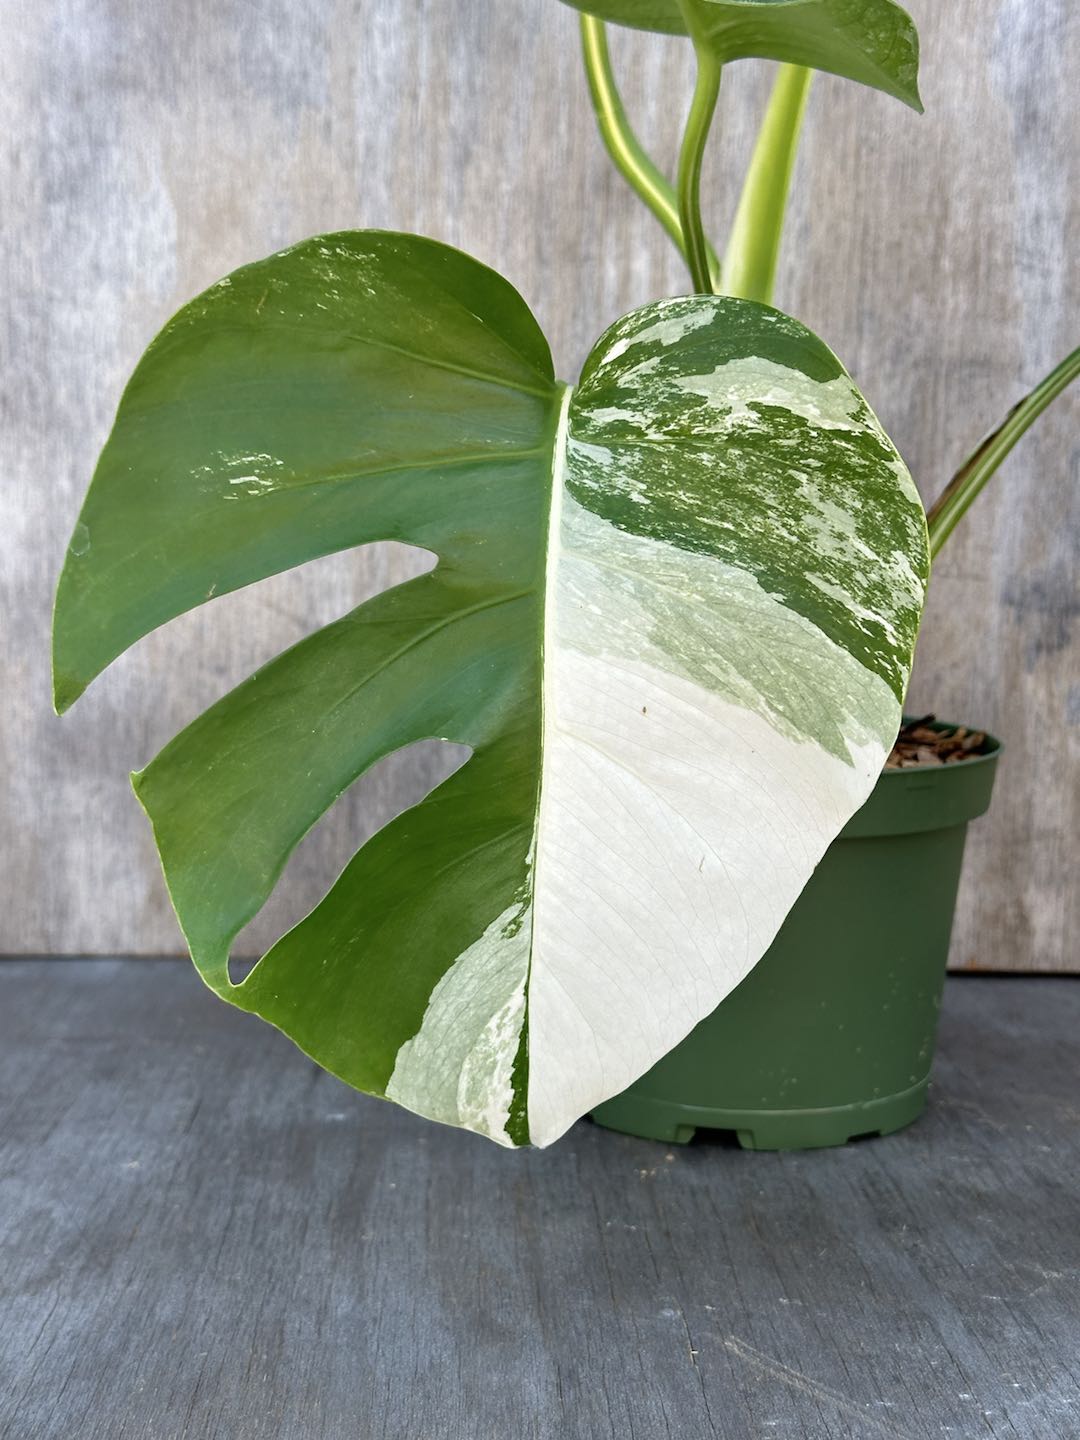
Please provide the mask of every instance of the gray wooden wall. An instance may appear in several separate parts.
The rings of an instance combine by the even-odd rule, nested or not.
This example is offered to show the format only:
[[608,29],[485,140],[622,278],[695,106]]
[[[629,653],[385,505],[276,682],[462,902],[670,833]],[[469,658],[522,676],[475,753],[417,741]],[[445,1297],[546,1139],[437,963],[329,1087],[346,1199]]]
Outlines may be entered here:
[[[1,378],[3,415],[0,778],[0,952],[172,952],[181,948],[145,825],[125,777],[205,705],[278,650],[416,567],[408,550],[382,546],[323,561],[217,602],[139,644],[60,722],[48,708],[47,655],[50,592],[80,497],[127,373],[157,328],[182,301],[235,266],[317,231],[359,225],[426,231],[499,267],[524,293],[549,333],[562,374],[570,378],[599,331],[628,307],[687,287],[679,262],[610,169],[595,133],[576,53],[576,16],[554,0],[116,0],[0,0],[0,151],[3,168]],[[826,338],[852,369],[929,496],[1008,405],[1080,339],[1080,126],[1074,89],[1080,70],[1080,8],[1071,0],[910,0],[923,35],[925,118],[841,80],[819,79],[812,94],[777,299]],[[937,570],[910,705],[991,728],[1009,742],[994,809],[973,831],[954,953],[958,967],[1080,970],[1077,866],[1080,825],[1080,394],[1061,399],[954,540]],[[250,951],[311,905],[359,841],[424,790],[449,761],[433,749],[396,756],[358,784],[296,854],[278,898],[243,940]],[[665,162],[672,158],[691,65],[682,42],[620,33],[614,50],[633,111]],[[718,231],[730,214],[769,67],[744,62],[726,77],[722,127],[709,159],[708,210]]]

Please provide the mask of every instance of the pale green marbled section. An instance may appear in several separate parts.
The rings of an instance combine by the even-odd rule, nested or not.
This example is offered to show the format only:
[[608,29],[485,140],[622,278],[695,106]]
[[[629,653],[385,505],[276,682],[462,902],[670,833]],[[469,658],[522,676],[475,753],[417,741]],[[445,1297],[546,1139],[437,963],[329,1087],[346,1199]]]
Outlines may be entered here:
[[400,1048],[385,1096],[426,1117],[475,1130],[507,1146],[513,1143],[506,1132],[513,1096],[513,1071],[525,1018],[525,992],[532,942],[531,901],[517,901],[490,924],[482,936],[460,955],[433,990],[418,1033]]
[[[563,507],[560,564],[559,643],[600,659],[632,658],[688,680],[768,720],[775,729],[794,741],[813,740],[836,757],[849,762],[852,749],[873,741],[887,751],[897,728],[900,708],[888,685],[806,619],[763,590],[752,574],[698,553],[624,531],[567,497]],[[567,457],[572,471],[589,461],[572,443]]]
[[907,682],[928,572],[925,520],[916,489],[902,462],[856,387],[827,347],[797,322],[765,306],[721,298],[690,297],[650,307],[617,321],[589,360],[570,417],[577,458],[568,478],[568,489],[580,503],[622,530],[714,558],[753,576],[762,590],[805,618],[888,684],[899,703]]

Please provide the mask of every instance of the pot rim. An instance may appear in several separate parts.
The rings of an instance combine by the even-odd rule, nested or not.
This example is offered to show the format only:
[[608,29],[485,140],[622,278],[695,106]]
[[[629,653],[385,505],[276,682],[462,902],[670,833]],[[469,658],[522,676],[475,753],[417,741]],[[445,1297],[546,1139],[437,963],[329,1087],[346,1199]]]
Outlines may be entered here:
[[[878,780],[893,780],[898,777],[933,774],[938,771],[969,769],[977,765],[996,761],[1006,748],[1002,741],[988,731],[983,731],[987,747],[978,753],[947,764],[930,763],[899,768],[883,768]],[[938,731],[956,730],[960,723],[936,720],[925,722],[929,728]],[[908,723],[910,717],[905,715],[901,723]]]

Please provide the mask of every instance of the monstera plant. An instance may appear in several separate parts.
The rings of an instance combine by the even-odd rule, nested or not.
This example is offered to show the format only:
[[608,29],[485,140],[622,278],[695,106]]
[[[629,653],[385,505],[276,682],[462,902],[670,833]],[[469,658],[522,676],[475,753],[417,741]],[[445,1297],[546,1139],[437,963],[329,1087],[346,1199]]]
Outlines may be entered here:
[[[692,36],[700,68],[676,187],[654,168],[624,123],[597,16],[583,17],[594,97],[619,161],[687,254],[697,294],[661,300],[620,319],[597,343],[574,387],[557,381],[546,341],[521,298],[498,274],[448,246],[411,235],[359,230],[320,236],[236,271],[182,309],[154,341],[131,377],[78,521],[57,591],[54,694],[61,711],[132,642],[181,612],[318,556],[379,540],[405,541],[438,557],[432,571],[378,596],[278,656],[185,729],[134,780],[194,962],[219,996],[280,1026],[308,1055],[352,1085],[507,1144],[545,1144],[650,1066],[738,983],[763,954],[821,855],[873,786],[899,725],[929,568],[927,520],[906,468],[837,358],[797,321],[760,302],[770,280],[807,66],[828,69],[917,104],[915,30],[890,0],[596,0],[599,17]],[[454,741],[472,752],[451,777],[363,845],[321,902],[237,983],[229,975],[230,944],[270,895],[294,846],[352,783],[380,758],[424,737]],[[698,176],[722,64],[756,55],[785,61],[736,222],[729,292],[700,223]]]

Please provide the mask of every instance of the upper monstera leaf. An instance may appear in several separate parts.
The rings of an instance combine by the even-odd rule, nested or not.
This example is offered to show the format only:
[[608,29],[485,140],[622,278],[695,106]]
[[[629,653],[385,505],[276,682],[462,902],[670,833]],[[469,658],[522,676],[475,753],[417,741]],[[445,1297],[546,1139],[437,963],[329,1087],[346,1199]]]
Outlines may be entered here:
[[[281,655],[194,721],[135,779],[195,963],[219,995],[274,1022],[320,1063],[353,1085],[507,1143],[550,1143],[579,1115],[629,1084],[705,1016],[760,958],[825,848],[871,790],[898,725],[928,568],[924,512],[901,461],[832,352],[794,320],[759,304],[717,297],[665,300],[624,317],[598,343],[575,390],[554,381],[548,347],[522,300],[500,277],[458,252],[418,237],[361,231],[316,238],[235,273],[182,310],[153,343],[129,383],[76,530],[58,590],[55,638],[56,693],[62,707],[138,636],[192,606],[320,554],[387,538],[424,546],[439,558],[433,571],[381,594]],[[241,984],[229,981],[229,943],[268,897],[291,850],[336,798],[381,756],[427,736],[472,747],[460,770],[362,847],[319,905],[273,946]]]
[[909,15],[892,0],[690,0],[686,7],[678,0],[564,0],[568,4],[606,20],[641,29],[678,34],[687,34],[686,15],[690,15],[696,33],[715,50],[722,62],[757,57],[797,64],[836,74],[890,94],[921,111],[918,87],[918,33]]

